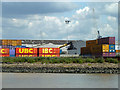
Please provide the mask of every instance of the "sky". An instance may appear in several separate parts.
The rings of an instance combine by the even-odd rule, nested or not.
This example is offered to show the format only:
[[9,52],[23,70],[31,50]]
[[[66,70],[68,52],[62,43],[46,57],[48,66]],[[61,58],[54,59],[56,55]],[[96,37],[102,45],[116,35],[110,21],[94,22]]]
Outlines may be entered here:
[[[117,41],[118,39],[118,3],[114,2],[65,2],[2,2],[2,31],[0,28],[0,33],[2,33],[2,39],[31,39],[37,40],[41,39],[46,40],[68,40],[66,39],[73,40],[87,40],[96,39],[97,37],[97,32],[99,29],[101,36],[106,37],[110,36],[111,37],[115,36]],[[72,21],[68,24],[65,23],[65,20],[69,20]]]

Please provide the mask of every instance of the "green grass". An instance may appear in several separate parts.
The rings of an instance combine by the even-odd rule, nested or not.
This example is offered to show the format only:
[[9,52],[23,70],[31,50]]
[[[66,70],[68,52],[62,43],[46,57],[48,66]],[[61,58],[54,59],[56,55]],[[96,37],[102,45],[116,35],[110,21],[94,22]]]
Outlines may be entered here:
[[119,63],[117,59],[111,58],[103,59],[105,58],[84,58],[80,57],[76,58],[72,58],[64,57],[65,58],[61,57],[56,58],[58,57],[49,58],[48,56],[48,58],[42,57],[3,57],[2,60],[3,63],[25,63],[23,62],[32,63],[39,62],[43,64],[45,63],[48,64],[48,63],[53,64],[66,63],[64,64],[75,63],[81,64],[84,63],[102,63],[106,62],[111,63]]

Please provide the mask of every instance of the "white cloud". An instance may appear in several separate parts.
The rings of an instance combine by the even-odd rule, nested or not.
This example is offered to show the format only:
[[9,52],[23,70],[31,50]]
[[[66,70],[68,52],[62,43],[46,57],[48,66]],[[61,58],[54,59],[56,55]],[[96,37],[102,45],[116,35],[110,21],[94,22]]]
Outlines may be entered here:
[[101,32],[102,36],[116,36],[117,34],[117,30],[113,28],[112,27],[112,26],[108,24],[104,24],[103,27],[100,28],[100,29],[102,33]]
[[89,11],[89,7],[85,7],[85,8],[77,10],[76,11],[77,14],[81,14]]
[[[20,38],[39,39],[67,39],[68,36],[68,39],[82,39],[80,40],[96,39],[97,37],[97,33],[98,29],[99,29],[102,36],[113,36],[117,35],[117,17],[113,16],[113,12],[114,14],[117,13],[113,11],[115,7],[116,4],[112,4],[110,3],[99,8],[95,8],[95,15],[93,12],[93,8],[89,6],[84,7],[83,9],[79,9],[74,12],[76,13],[73,13],[72,17],[66,17],[60,16],[62,17],[53,16],[45,15],[47,16],[39,15],[30,15],[27,17],[23,19],[19,19],[15,18],[11,19],[7,19],[3,20],[3,24],[6,25],[10,25],[10,27],[3,27],[4,31],[3,33],[4,37],[9,38],[13,38],[15,37]],[[66,20],[70,20],[71,21],[70,23],[66,25],[64,21]],[[106,19],[102,19],[102,21],[100,21],[100,18],[103,18],[103,14]],[[105,22],[108,20],[110,22]],[[109,9],[111,9],[112,8],[111,12]],[[109,7],[108,8],[108,9],[105,8]],[[103,8],[102,10],[100,9]],[[93,18],[96,17],[98,18]],[[113,22],[114,20],[114,24]],[[106,11],[108,12],[105,12]],[[18,32],[15,32],[16,31]]]
[[111,21],[115,22],[117,19],[117,18],[112,16],[108,16],[108,20]]
[[113,4],[109,4],[105,5],[105,10],[107,13],[116,14],[117,14],[118,8],[118,3],[111,3]]

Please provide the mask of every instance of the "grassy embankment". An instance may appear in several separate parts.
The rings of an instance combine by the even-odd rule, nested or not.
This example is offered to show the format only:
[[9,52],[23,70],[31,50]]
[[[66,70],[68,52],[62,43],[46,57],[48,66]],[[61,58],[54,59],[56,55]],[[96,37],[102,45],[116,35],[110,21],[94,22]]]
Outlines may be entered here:
[[105,59],[103,58],[84,58],[80,57],[76,58],[66,58],[68,57],[61,58],[63,57],[59,58],[51,58],[47,57],[49,58],[37,57],[33,57],[35,58],[29,57],[12,57],[14,58],[10,57],[3,57],[1,62],[4,63],[12,64],[15,63],[26,63],[24,62],[30,63],[34,63],[38,62],[42,64],[46,63],[47,64],[57,64],[62,63],[66,64],[75,63],[79,64],[86,63],[102,63],[106,62],[111,63],[116,63],[114,64],[120,63],[120,61],[116,60],[118,59],[110,58]]

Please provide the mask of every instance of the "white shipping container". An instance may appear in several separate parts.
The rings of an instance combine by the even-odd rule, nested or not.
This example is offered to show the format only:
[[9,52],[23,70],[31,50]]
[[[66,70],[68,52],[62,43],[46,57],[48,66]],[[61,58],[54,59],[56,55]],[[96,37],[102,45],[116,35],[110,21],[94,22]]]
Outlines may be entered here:
[[120,50],[120,45],[115,45],[115,50]]

